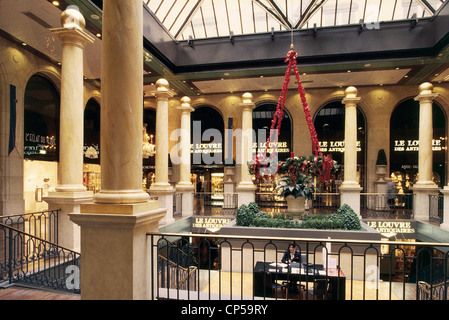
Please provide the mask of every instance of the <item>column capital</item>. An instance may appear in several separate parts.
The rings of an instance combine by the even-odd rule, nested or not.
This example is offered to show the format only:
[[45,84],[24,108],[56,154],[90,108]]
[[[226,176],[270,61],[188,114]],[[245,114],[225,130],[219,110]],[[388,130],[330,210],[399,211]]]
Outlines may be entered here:
[[158,99],[167,99],[173,97],[175,94],[175,92],[169,88],[169,83],[166,79],[162,78],[156,81],[156,90],[152,92],[151,93]]
[[438,95],[438,93],[433,93],[433,85],[427,81],[419,86],[419,92],[420,92],[418,96],[413,99],[416,101],[431,101],[437,97]]
[[93,43],[96,40],[86,32],[84,30],[75,28],[71,29],[65,28],[66,27],[62,27],[58,28],[53,28],[49,30],[55,35],[58,36],[61,41],[65,44],[71,42],[75,45],[81,46],[83,47],[87,44]]
[[351,86],[345,89],[345,96],[342,101],[343,104],[347,105],[351,104],[355,104],[361,100],[361,98],[359,97],[357,97],[358,91],[355,87]]
[[191,100],[189,97],[185,96],[182,98],[181,99],[181,105],[176,108],[184,113],[185,112],[189,113],[194,111],[194,108],[192,108],[190,102],[191,104]]
[[255,105],[253,101],[253,96],[251,93],[247,92],[242,95],[242,103],[240,103],[240,105],[243,109],[244,110],[248,109],[252,109],[256,106]]

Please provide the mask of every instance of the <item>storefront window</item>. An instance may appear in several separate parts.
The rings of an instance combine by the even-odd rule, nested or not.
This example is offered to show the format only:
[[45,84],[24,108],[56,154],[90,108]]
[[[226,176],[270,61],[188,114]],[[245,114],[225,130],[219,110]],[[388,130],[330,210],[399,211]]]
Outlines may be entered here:
[[[259,153],[264,154],[266,147],[266,141],[270,134],[271,122],[276,111],[276,104],[264,104],[255,108],[252,113],[253,121],[253,127],[255,134],[253,146],[253,154]],[[273,138],[267,150],[267,154],[268,156],[275,148],[278,153],[278,161],[285,161],[290,155],[292,151],[291,138],[292,133],[291,118],[287,111],[284,109],[282,121],[280,129],[278,133],[278,138],[277,145],[274,145]]]
[[59,95],[52,83],[43,76],[35,75],[30,78],[25,89],[24,108],[24,158],[30,160],[55,161],[59,161],[59,120],[60,100]]
[[[418,179],[418,161],[419,139],[419,102],[412,99],[410,99],[403,102],[396,107],[391,115],[390,124],[390,174],[394,182],[399,193],[403,193],[412,192],[411,188]],[[446,116],[440,107],[435,102],[433,105],[433,181],[440,187],[444,187],[446,178],[445,172],[446,144]]]
[[192,175],[191,179],[195,187],[196,192],[212,193],[214,200],[223,200],[224,164],[224,146],[225,140],[223,116],[214,108],[210,106],[199,106],[191,115],[191,169]]
[[[150,189],[151,185],[155,180],[155,156],[143,157],[143,189]],[[152,138],[153,143],[157,142],[156,141],[156,137],[155,133],[156,129],[156,110],[148,108],[143,110],[143,125],[148,135],[153,137]]]
[[90,99],[86,105],[84,113],[84,152],[83,183],[89,191],[93,191],[95,193],[99,192],[101,187],[100,153],[100,106],[94,99]]
[[[327,185],[321,188],[329,192],[338,192],[338,186],[342,183],[344,167],[345,133],[345,107],[339,100],[328,104],[321,108],[316,115],[314,120],[314,124],[321,150],[325,154],[331,154],[333,159],[337,161],[340,166],[339,175]],[[365,169],[366,135],[366,128],[364,114],[357,107],[357,172],[360,186],[364,188],[365,180]]]

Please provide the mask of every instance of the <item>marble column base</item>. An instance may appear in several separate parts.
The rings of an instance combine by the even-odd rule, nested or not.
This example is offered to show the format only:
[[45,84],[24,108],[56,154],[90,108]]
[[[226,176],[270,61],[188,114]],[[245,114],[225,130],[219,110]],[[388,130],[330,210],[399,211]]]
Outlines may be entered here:
[[362,189],[358,183],[356,182],[343,182],[340,188],[340,204],[341,206],[345,204],[349,205],[355,212],[359,217],[360,218],[361,218],[360,207],[360,193]]
[[170,188],[165,189],[161,189],[154,187],[150,188],[150,197],[157,197],[158,199],[159,208],[166,210],[166,215],[159,222],[160,225],[164,225],[175,222],[175,220],[173,217],[173,196],[177,190],[170,186]]
[[71,214],[69,218],[81,228],[81,249],[82,255],[80,273],[82,287],[81,294],[81,300],[138,300],[151,299],[151,292],[150,261],[151,253],[150,240],[146,232],[158,232],[158,222],[165,214],[165,210],[157,208],[157,203],[150,201],[146,203],[132,204],[112,204],[102,205],[94,203],[82,205],[81,214]]
[[195,189],[193,184],[191,183],[178,183],[176,186],[176,192],[182,194],[182,217],[188,217],[193,215],[194,209],[194,193]]
[[239,207],[244,204],[247,205],[250,203],[255,201],[255,193],[257,189],[255,185],[251,182],[242,182],[237,185],[236,190],[236,191],[238,195],[238,207]]
[[437,185],[431,181],[423,182],[418,181],[412,188],[414,195],[414,219],[421,221],[429,221],[429,195],[431,194],[438,195],[439,189]]
[[80,227],[72,222],[69,217],[70,214],[80,213],[81,204],[92,201],[93,195],[93,191],[85,191],[83,192],[49,192],[48,196],[43,198],[44,201],[48,203],[49,210],[61,210],[58,217],[58,241],[61,246],[71,249],[76,252],[80,252]]

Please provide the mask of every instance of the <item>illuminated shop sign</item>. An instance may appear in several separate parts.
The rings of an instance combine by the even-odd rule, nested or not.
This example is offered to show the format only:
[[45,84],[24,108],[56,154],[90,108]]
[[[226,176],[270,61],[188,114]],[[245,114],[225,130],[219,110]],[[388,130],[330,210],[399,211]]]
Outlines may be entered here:
[[[319,143],[321,151],[324,152],[339,152],[344,153],[345,149],[345,141],[320,141]],[[357,152],[361,152],[361,141],[357,141]]]
[[[268,146],[267,153],[271,154],[274,150],[275,146],[278,153],[290,153],[290,149],[287,142],[270,142]],[[266,142],[254,142],[252,146],[252,152],[255,153],[264,153],[266,149]]]
[[[419,151],[419,140],[394,140],[394,146],[393,150],[398,152]],[[439,151],[444,150],[442,139],[433,139],[432,142],[432,150],[435,151]]]
[[222,153],[222,143],[194,143],[196,144],[191,144],[191,153],[200,153],[204,154],[217,153]]
[[399,234],[402,236],[411,235],[415,235],[415,221],[390,221],[374,220],[372,221],[365,221],[367,225],[374,229],[383,235],[389,237],[394,236]]
[[56,147],[56,138],[53,136],[49,136],[41,135],[33,133],[25,132],[24,137],[24,155],[44,155],[51,151],[55,151]]
[[228,218],[210,217],[211,218],[205,217],[193,217],[192,228],[192,232],[205,232],[207,231],[212,232],[216,232],[221,229],[224,225],[228,224],[232,219]]

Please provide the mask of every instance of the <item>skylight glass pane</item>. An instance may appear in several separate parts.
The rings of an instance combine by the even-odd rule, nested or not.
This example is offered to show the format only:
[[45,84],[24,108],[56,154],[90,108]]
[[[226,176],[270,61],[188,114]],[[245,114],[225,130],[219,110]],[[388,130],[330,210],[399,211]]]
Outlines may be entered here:
[[317,27],[321,27],[322,25],[321,19],[322,13],[322,9],[320,9],[312,16],[304,27],[305,28],[312,28],[315,23]]
[[365,23],[370,23],[380,21],[378,20],[379,14],[380,4],[381,0],[368,0],[367,3],[365,11],[364,20]]
[[201,11],[201,7],[197,12],[197,13],[193,18],[191,21],[192,31],[193,34],[192,35],[193,38],[205,38],[206,36],[205,30],[204,26]]
[[351,0],[339,0],[337,4],[337,8],[336,25],[347,25],[349,22],[349,18],[351,6]]
[[164,0],[150,0],[147,4],[147,5],[152,12],[155,13],[162,2]]
[[169,30],[173,34],[177,34],[179,30],[187,18],[189,14],[193,9],[195,5],[196,1],[186,0],[177,0],[176,10],[175,7],[167,18],[171,22],[167,23],[163,23]]
[[158,8],[156,14],[159,20],[162,21],[164,20],[168,12],[173,4],[173,1],[169,1],[165,0],[167,1],[162,1],[161,5]]
[[398,0],[397,3],[395,12],[394,16],[394,20],[408,19],[406,18],[408,18],[411,2],[411,0]]
[[240,21],[241,19],[239,7],[239,1],[237,0],[226,0],[227,5],[228,3],[229,17],[229,28],[235,35],[243,33],[242,28]]
[[215,9],[216,19],[217,19],[218,35],[221,36],[228,36],[230,35],[227,14],[227,10],[225,1],[221,0],[223,1],[213,1],[213,5]]
[[323,15],[322,20],[322,25],[323,27],[330,26],[335,26],[336,0],[329,0],[323,7],[323,12],[322,10]]
[[395,3],[397,2],[392,0],[388,1],[383,0],[381,4],[379,17],[379,21],[391,21],[393,17],[393,13],[395,8]]
[[296,23],[300,18],[302,13],[301,10],[301,1],[297,1],[290,0],[289,3],[288,7],[290,8],[289,11],[289,17],[288,15],[289,20],[292,25],[296,24]]
[[217,29],[216,27],[215,14],[212,5],[211,1],[204,1],[201,7],[203,16],[204,24],[206,31],[207,37],[217,37],[218,35]]
[[249,34],[254,33],[253,13],[252,6],[252,1],[246,1],[242,0],[240,1],[241,11],[243,16],[242,20],[243,32],[245,34]]
[[253,3],[254,13],[254,17],[255,27],[256,33],[264,32],[268,32],[269,31],[267,21],[267,13],[258,6],[257,5]]
[[365,5],[365,1],[352,1],[351,15],[350,18],[350,24],[357,24],[361,21],[360,20],[364,18]]

